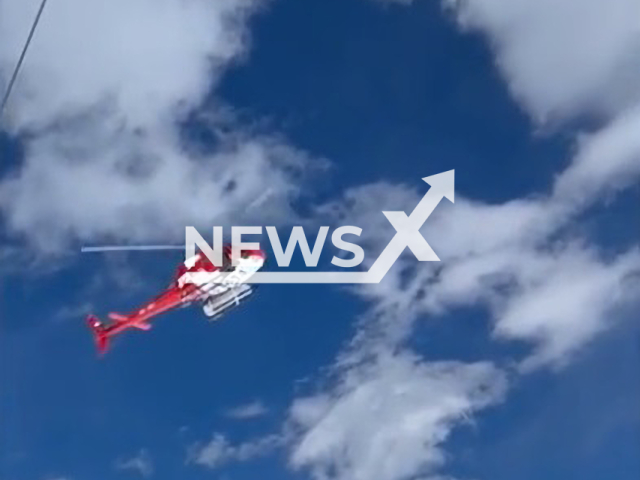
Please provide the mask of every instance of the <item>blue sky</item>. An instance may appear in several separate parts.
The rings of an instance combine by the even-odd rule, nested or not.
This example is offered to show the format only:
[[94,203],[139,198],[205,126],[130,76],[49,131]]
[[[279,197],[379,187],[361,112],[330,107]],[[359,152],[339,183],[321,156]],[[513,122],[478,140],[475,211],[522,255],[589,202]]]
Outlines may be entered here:
[[[295,0],[203,2],[114,1],[107,6],[69,0],[49,4],[0,136],[0,386],[0,480],[158,478],[394,480],[413,479],[636,479],[640,473],[638,282],[640,90],[632,67],[638,31],[628,20],[638,8],[632,0],[587,1],[576,15],[577,0],[551,2],[488,0],[451,1]],[[421,231],[442,259],[438,266],[420,264],[408,252],[379,286],[355,289],[320,285],[263,285],[249,302],[217,324],[208,324],[198,307],[175,311],[158,320],[151,332],[123,335],[105,358],[98,359],[83,316],[132,309],[168,284],[181,252],[79,254],[79,245],[101,243],[179,242],[184,225],[276,224],[281,227],[346,223],[361,226],[369,263],[394,233],[381,210],[411,210],[427,189],[421,177],[456,170],[456,204],[443,203]],[[36,2],[0,1],[0,86],[6,77]],[[602,49],[584,55],[591,34],[602,39]],[[91,33],[93,48],[79,48],[77,38]],[[84,29],[95,15],[105,24]]]

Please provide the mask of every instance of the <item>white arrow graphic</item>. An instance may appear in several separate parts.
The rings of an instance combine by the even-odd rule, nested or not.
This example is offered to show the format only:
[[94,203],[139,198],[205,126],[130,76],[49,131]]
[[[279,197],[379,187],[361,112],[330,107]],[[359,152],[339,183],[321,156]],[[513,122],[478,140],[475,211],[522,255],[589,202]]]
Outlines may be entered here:
[[422,179],[431,187],[408,217],[404,211],[382,212],[396,229],[396,234],[372,266],[367,272],[257,272],[253,277],[249,279],[248,283],[336,283],[343,284],[366,283],[378,283],[382,280],[405,249],[409,247],[419,261],[439,261],[438,257],[419,231],[443,198],[455,202],[455,182],[454,169]]

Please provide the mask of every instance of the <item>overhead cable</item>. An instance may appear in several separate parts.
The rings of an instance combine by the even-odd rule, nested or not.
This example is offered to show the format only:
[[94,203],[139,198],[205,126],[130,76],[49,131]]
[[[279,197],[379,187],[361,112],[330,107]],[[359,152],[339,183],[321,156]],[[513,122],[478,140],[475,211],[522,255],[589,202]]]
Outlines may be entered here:
[[11,94],[14,85],[27,52],[29,46],[33,37],[43,11],[48,0],[42,0],[38,11],[18,61],[16,65],[8,85],[1,104],[0,107],[0,120],[2,116]]

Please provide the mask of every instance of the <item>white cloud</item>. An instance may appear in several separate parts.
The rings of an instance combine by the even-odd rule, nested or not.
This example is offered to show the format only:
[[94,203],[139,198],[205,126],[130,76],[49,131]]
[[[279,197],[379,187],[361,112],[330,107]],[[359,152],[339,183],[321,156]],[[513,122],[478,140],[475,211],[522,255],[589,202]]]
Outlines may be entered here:
[[222,433],[215,433],[209,442],[193,444],[188,450],[187,463],[215,470],[234,462],[246,462],[272,453],[285,446],[289,453],[289,466],[295,470],[308,470],[317,479],[353,480],[374,478],[382,480],[404,479],[422,475],[431,480],[443,478],[436,474],[446,462],[445,444],[454,428],[470,423],[472,413],[502,401],[507,387],[506,374],[488,362],[466,364],[459,362],[426,362],[406,350],[395,352],[386,341],[382,342],[369,338],[377,349],[373,356],[363,360],[361,348],[355,348],[345,353],[333,370],[337,382],[334,387],[314,395],[296,399],[292,404],[282,431],[233,445]]
[[[577,238],[573,227],[579,216],[593,204],[637,182],[640,166],[637,104],[640,99],[639,36],[640,4],[633,0],[602,2],[595,0],[444,0],[444,4],[454,10],[461,25],[487,33],[496,54],[496,61],[515,98],[540,122],[562,120],[583,113],[599,112],[608,116],[608,126],[581,138],[569,167],[557,176],[551,194],[493,205],[458,197],[454,206],[444,200],[422,230],[443,262],[417,265],[410,254],[399,261],[381,284],[354,290],[372,302],[371,313],[362,319],[358,333],[337,360],[336,387],[323,389],[315,396],[296,400],[291,411],[291,421],[302,430],[289,459],[294,467],[309,467],[318,479],[396,479],[422,477],[434,478],[446,457],[442,445],[452,429],[471,414],[501,399],[506,384],[503,374],[490,364],[451,364],[447,375],[433,375],[443,364],[424,362],[414,357],[404,345],[417,319],[466,305],[485,304],[492,314],[492,329],[495,339],[525,340],[533,346],[520,365],[522,371],[543,366],[562,366],[603,330],[618,322],[617,309],[636,301],[640,292],[640,251],[635,248],[606,260],[588,239]],[[392,210],[411,212],[426,189],[381,183],[349,189],[341,201],[334,201],[320,209],[319,214],[342,223],[363,225],[368,265],[395,233],[381,212]]]
[[455,362],[424,362],[407,352],[392,354],[387,352],[378,356],[375,361],[351,368],[341,374],[338,386],[330,392],[296,400],[292,406],[290,419],[299,436],[292,450],[290,461],[294,468],[307,468],[319,479],[332,478],[338,480],[390,480],[414,478],[418,475],[434,475],[447,459],[443,447],[452,430],[458,425],[469,421],[469,415],[502,399],[506,386],[506,379],[502,373],[489,363],[466,364]]
[[233,444],[228,440],[226,436],[220,433],[215,433],[210,441],[206,443],[197,443],[190,446],[187,455],[187,464],[194,464],[211,469],[215,469],[229,463],[238,462],[245,462],[261,456],[267,455],[283,445],[284,439],[281,435],[269,435],[238,444]]
[[568,247],[557,254],[545,255],[540,254],[526,260],[536,264],[525,267],[520,274],[519,280],[520,284],[515,294],[506,298],[504,304],[497,308],[495,334],[503,338],[516,339],[536,339],[538,345],[535,351],[521,366],[526,369],[555,362],[561,365],[568,360],[568,355],[576,351],[597,334],[615,324],[615,307],[636,300],[640,285],[637,280],[640,275],[640,251],[632,251],[618,257],[612,262],[602,261],[592,250]]
[[443,4],[455,11],[459,23],[466,28],[481,31],[487,35],[495,51],[496,63],[506,78],[513,95],[539,120],[562,118],[590,110],[612,114],[626,109],[640,100],[640,22],[640,3],[634,0],[444,0]]
[[[637,183],[640,172],[640,73],[640,22],[640,4],[632,0],[597,1],[591,0],[443,0],[463,27],[486,33],[496,54],[496,61],[514,95],[538,120],[564,119],[596,109],[610,116],[601,129],[579,136],[570,165],[556,177],[551,194],[491,205],[458,197],[455,206],[443,201],[422,230],[443,263],[412,268],[410,261],[401,261],[380,285],[360,289],[361,295],[378,301],[378,308],[399,310],[403,315],[378,315],[375,326],[398,340],[407,336],[417,315],[439,313],[458,306],[484,303],[491,308],[496,337],[531,341],[534,348],[523,366],[560,365],[603,330],[613,324],[610,313],[633,298],[633,288],[637,292],[638,253],[634,249],[606,262],[587,239],[576,239],[572,228],[581,213],[597,202]],[[384,210],[412,210],[427,187],[422,185],[419,192],[405,186],[380,183],[351,189],[342,199],[321,209],[323,215],[368,226],[362,236],[370,252],[385,245],[394,233],[380,212]]]
[[[289,202],[299,191],[302,173],[309,163],[305,155],[278,139],[245,135],[234,125],[219,134],[215,152],[204,155],[192,151],[180,140],[177,121],[198,106],[228,65],[247,52],[246,19],[262,4],[256,0],[189,1],[175,0],[115,0],[111,2],[64,0],[47,6],[10,103],[15,132],[26,133],[26,159],[0,183],[0,207],[8,232],[25,237],[40,250],[59,250],[74,241],[149,241],[180,238],[184,225],[213,225],[257,214],[255,206],[259,203],[261,215],[274,222],[290,215]],[[6,80],[34,14],[36,2],[0,2],[0,72]],[[214,110],[212,130],[217,131],[225,115]],[[272,193],[264,199],[266,189]]]
[[[251,0],[190,1],[168,0],[123,0],[101,1],[60,0],[47,5],[25,62],[12,102],[15,120],[20,127],[46,124],[74,111],[81,111],[110,97],[120,117],[129,127],[146,127],[159,121],[164,122],[181,101],[192,107],[196,105],[228,62],[244,52],[247,40],[244,20],[258,3]],[[15,2],[3,0],[0,4],[0,65],[5,79],[14,64],[39,4],[39,0]]]
[[144,478],[148,478],[153,475],[154,469],[152,460],[148,452],[144,448],[135,456],[128,459],[117,460],[115,466],[116,469],[123,471],[128,471],[136,473]]
[[[61,132],[37,140],[31,144],[29,157],[16,176],[5,180],[0,186],[0,207],[4,207],[8,227],[14,232],[26,235],[30,241],[42,249],[55,249],[71,240],[145,241],[182,238],[185,225],[208,227],[259,214],[272,222],[290,214],[289,201],[298,191],[299,174],[305,167],[305,158],[294,150],[271,139],[254,139],[235,142],[207,158],[190,158],[177,147],[177,142],[154,134],[142,139],[111,129],[112,134],[106,135],[106,125],[102,123],[79,138],[77,129]],[[252,211],[248,208],[262,193],[266,184],[276,192],[260,208]]]
[[269,412],[267,408],[261,401],[257,400],[256,401],[243,405],[238,406],[230,409],[225,412],[225,415],[230,418],[241,420],[246,419],[250,419],[260,417],[265,415]]
[[66,305],[61,308],[52,316],[52,320],[58,322],[70,320],[77,320],[78,318],[82,318],[93,312],[95,308],[93,304],[89,302],[77,303],[79,304]]
[[554,194],[557,199],[571,202],[586,203],[604,194],[617,191],[635,184],[640,176],[640,106],[622,114],[604,128],[595,133],[581,138],[579,144],[579,151],[569,167],[557,180],[555,187]]
[[[426,362],[405,347],[416,321],[466,305],[484,304],[490,308],[494,339],[528,341],[533,348],[520,363],[521,370],[565,364],[600,332],[616,324],[616,309],[639,296],[640,251],[634,249],[610,259],[603,259],[596,248],[576,237],[571,228],[578,215],[601,197],[558,194],[558,186],[551,195],[493,205],[458,197],[454,206],[444,200],[421,230],[443,262],[418,264],[410,253],[400,260],[381,283],[353,290],[371,302],[369,312],[360,322],[358,332],[337,360],[332,377],[337,386],[321,389],[317,395],[294,401],[289,419],[294,431],[289,460],[293,468],[307,468],[319,479],[368,479],[436,478],[446,458],[445,442],[453,429],[469,420],[471,415],[502,399],[506,386],[506,375],[490,363],[477,364]],[[363,225],[362,244],[366,244],[369,265],[395,233],[381,211],[402,210],[409,214],[429,187],[421,184],[419,192],[406,186],[380,183],[347,190],[344,199],[323,206],[319,212],[324,221]],[[612,186],[605,183],[592,191],[602,194]],[[580,149],[573,166],[584,157]],[[557,178],[559,185],[568,173]]]
[[555,202],[585,204],[604,194],[634,184],[640,174],[640,49],[640,3],[634,0],[442,0],[443,6],[454,13],[461,28],[484,32],[494,50],[497,65],[516,99],[540,122],[561,121],[591,113],[602,113],[603,127],[579,138],[578,151],[568,169],[560,175],[555,184],[554,197]]
[[[398,343],[411,334],[414,321],[421,316],[439,314],[461,306],[484,304],[491,309],[495,337],[529,341],[533,347],[531,356],[523,361],[525,366],[562,365],[601,331],[615,324],[609,314],[634,299],[639,286],[635,279],[640,270],[640,252],[635,248],[608,261],[601,257],[596,247],[589,245],[588,240],[576,238],[571,227],[578,213],[598,198],[590,197],[588,202],[574,202],[552,195],[547,198],[514,201],[499,205],[488,205],[458,197],[454,206],[444,200],[422,229],[423,234],[443,261],[436,263],[417,264],[410,253],[396,265],[379,285],[366,286],[355,291],[374,302],[377,316],[368,318],[365,339],[374,334]],[[372,218],[363,234],[370,251],[369,264],[395,233],[381,212],[398,208],[410,213],[420,198],[414,191],[395,185],[358,187],[347,194],[344,203],[336,202],[327,210],[343,221],[357,223]]]
[[59,273],[62,270],[67,267],[70,260],[71,255],[60,255],[54,258],[34,255],[33,251],[25,245],[4,244],[0,246],[0,278],[16,276],[33,279],[45,279]]

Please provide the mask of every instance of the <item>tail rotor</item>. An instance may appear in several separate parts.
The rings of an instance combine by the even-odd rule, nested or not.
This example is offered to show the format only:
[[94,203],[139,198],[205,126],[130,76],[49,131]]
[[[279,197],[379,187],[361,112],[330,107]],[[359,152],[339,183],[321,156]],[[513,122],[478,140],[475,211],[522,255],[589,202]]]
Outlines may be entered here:
[[105,330],[104,325],[97,317],[93,315],[89,315],[86,320],[88,325],[92,332],[94,337],[99,354],[102,355],[107,351],[108,347],[108,343],[109,335]]

